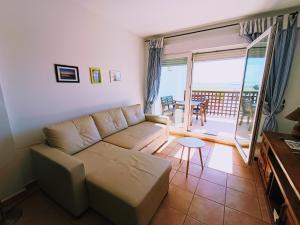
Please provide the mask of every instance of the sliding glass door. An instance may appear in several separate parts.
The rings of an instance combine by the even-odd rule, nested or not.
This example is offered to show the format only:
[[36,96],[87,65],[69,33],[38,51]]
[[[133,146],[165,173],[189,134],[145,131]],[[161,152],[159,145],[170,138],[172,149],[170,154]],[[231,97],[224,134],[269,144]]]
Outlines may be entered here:
[[223,50],[201,53],[194,54],[193,59],[192,92],[191,98],[194,105],[200,105],[193,110],[193,116],[190,125],[189,130],[194,133],[208,135],[212,135],[224,139],[232,139],[234,136],[236,126],[235,126],[239,103],[239,97],[243,76],[244,67],[246,55],[246,48]]
[[189,94],[188,87],[188,83],[189,81],[188,76],[190,69],[190,57],[182,55],[171,56],[165,57],[162,63],[160,86],[158,97],[155,103],[154,109],[156,114],[168,116],[170,120],[170,128],[174,130],[181,131],[186,131],[187,123],[187,117],[188,109],[187,111],[188,95]]

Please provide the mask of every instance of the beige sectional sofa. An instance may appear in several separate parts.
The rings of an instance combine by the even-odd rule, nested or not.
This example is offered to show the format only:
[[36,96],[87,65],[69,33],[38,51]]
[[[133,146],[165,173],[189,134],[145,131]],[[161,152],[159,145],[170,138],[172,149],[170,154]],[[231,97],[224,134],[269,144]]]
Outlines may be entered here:
[[32,152],[35,172],[41,188],[51,197],[76,217],[90,207],[97,211],[115,223],[121,225],[144,225],[148,224],[168,190],[169,184],[169,174],[171,170],[170,162],[151,155],[168,139],[168,118],[159,116],[144,115],[140,105],[135,105],[99,112],[76,119],[48,126],[44,131],[48,144],[42,144],[32,147]]

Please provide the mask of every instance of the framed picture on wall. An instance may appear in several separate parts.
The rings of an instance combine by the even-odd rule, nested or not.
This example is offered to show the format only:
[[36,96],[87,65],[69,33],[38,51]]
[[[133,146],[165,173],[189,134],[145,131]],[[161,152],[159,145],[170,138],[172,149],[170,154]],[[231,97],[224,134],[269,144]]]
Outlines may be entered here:
[[110,82],[122,81],[121,80],[121,72],[116,70],[110,70],[109,75],[110,73]]
[[80,82],[79,77],[79,72],[78,67],[74,66],[63,65],[59,64],[54,64],[55,68],[56,78],[57,82],[77,83],[79,83]]
[[90,67],[90,79],[92,84],[100,84],[102,83],[102,79],[101,70],[99,67]]

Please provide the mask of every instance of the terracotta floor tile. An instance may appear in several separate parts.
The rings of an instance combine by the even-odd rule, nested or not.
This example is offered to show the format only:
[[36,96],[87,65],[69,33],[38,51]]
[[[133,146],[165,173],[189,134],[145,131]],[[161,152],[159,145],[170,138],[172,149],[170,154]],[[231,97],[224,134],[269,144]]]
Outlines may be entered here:
[[266,191],[262,183],[261,181],[261,183],[257,183],[255,184],[258,196],[259,195],[262,194],[260,195],[265,195],[266,193]]
[[201,178],[207,180],[211,182],[225,186],[226,186],[227,174],[223,172],[213,169],[207,167],[206,166],[202,172],[201,177]]
[[171,141],[168,145],[168,147],[173,148],[174,148],[178,146],[178,143],[174,140],[175,141]]
[[154,216],[150,224],[151,225],[182,225],[186,216],[185,214],[175,209],[168,207],[160,207]]
[[232,170],[232,172],[230,174],[241,177],[253,180],[254,182],[254,178],[252,170],[250,167],[246,167],[235,165],[233,165]]
[[267,223],[271,223],[271,217],[269,207],[267,204],[268,204],[266,200],[266,198],[265,194],[258,194],[258,199],[260,207],[262,218],[262,220],[266,222]]
[[168,155],[165,159],[169,160],[170,162],[171,160],[172,168],[173,170],[177,170],[180,166],[181,165],[179,161],[179,159],[169,156]]
[[171,148],[173,149],[169,152],[168,156],[174,157],[178,159],[180,159],[181,153],[181,151],[182,147],[178,148]]
[[252,168],[253,176],[254,176],[254,180],[255,182],[259,182],[261,180],[260,173],[258,168],[257,163],[255,160],[254,162],[251,168]]
[[53,224],[66,225],[70,225],[71,223],[72,222],[68,221],[69,217],[67,215],[60,206],[59,206],[50,199],[42,194],[41,192],[37,192],[32,195],[28,199],[21,203],[18,207],[22,209],[23,213],[22,217],[18,220],[17,225],[30,224],[42,224],[49,225]]
[[112,223],[107,220],[99,214],[89,209],[82,215],[78,218],[75,218],[64,210],[64,209],[55,203],[41,192],[39,191],[30,196],[27,200],[26,198],[22,203],[17,206],[23,210],[23,216],[18,221],[15,225],[41,225],[39,224],[51,225],[55,224],[60,225],[82,225],[86,224],[93,225],[112,225]]
[[219,170],[227,173],[231,173],[232,172],[232,168],[234,164],[233,158],[235,153],[235,151],[233,147],[219,144],[215,144],[210,151],[209,157],[208,158],[206,162],[206,166],[211,168]]
[[215,202],[202,197],[199,197],[195,195],[192,201],[188,215],[203,223],[211,225],[222,225],[223,223],[224,205]]
[[166,158],[166,155],[162,153],[157,152],[153,155],[160,158]]
[[72,221],[72,224],[77,225],[114,225],[112,224],[114,223],[110,222],[101,216],[96,212],[92,210],[89,210],[86,212],[78,218],[74,218]]
[[204,197],[222,204],[226,203],[225,202],[225,196],[226,188],[223,186],[201,179],[200,179],[198,184],[197,189],[195,193],[196,194],[200,196]]
[[177,171],[172,169],[169,176],[169,182],[171,182],[173,178],[176,173],[176,172]]
[[245,225],[264,225],[263,221],[260,220],[250,216],[246,214],[235,210],[227,207],[225,207],[224,225],[240,225],[238,224]]
[[168,156],[168,155],[173,149],[173,147],[170,147],[169,145],[164,148],[158,151],[157,152],[166,156]]
[[233,156],[232,160],[233,164],[240,166],[248,167],[247,166],[247,165],[243,159],[240,155],[239,153],[235,153]]
[[[202,171],[202,167],[198,165],[191,162],[190,161],[189,167],[188,174],[193,176],[198,177],[200,178]],[[184,160],[179,168],[179,171],[185,173],[186,173],[187,162],[185,161]]]
[[162,204],[167,207],[171,207],[176,209],[182,212],[183,213],[187,213],[193,197],[193,194],[187,191],[185,191],[179,188],[174,185],[170,185],[169,190],[169,191]]
[[226,194],[226,206],[237,210],[243,212],[256,218],[261,219],[261,213],[259,205],[258,199],[252,195],[251,195],[244,193],[228,188],[227,187]]
[[253,195],[257,195],[256,188],[254,181],[247,179],[232,175],[228,174],[227,179],[227,187],[231,188],[232,189],[238,190],[238,191]]
[[[190,161],[193,163],[201,166],[201,162],[200,157],[198,151],[190,157]],[[206,151],[203,151],[202,149],[201,153],[202,151],[202,156],[203,164],[204,166],[208,157],[208,153],[210,152]]]
[[200,179],[194,176],[188,175],[188,177],[186,177],[186,174],[178,171],[173,178],[171,183],[182,189],[190,192],[192,193],[196,192],[195,191],[199,180]]
[[198,221],[188,216],[187,216],[185,220],[184,225],[205,225],[205,224]]
[[[191,148],[190,151],[190,161],[196,164],[201,165],[200,156],[199,157],[199,152],[198,148]],[[180,159],[181,158],[182,148],[181,148],[177,150],[173,150],[169,155],[169,156],[174,157],[178,159]],[[188,148],[184,148],[183,154],[182,155],[182,159],[186,161],[188,157]],[[207,159],[208,151],[201,150],[202,154],[203,163],[205,163],[206,157]]]

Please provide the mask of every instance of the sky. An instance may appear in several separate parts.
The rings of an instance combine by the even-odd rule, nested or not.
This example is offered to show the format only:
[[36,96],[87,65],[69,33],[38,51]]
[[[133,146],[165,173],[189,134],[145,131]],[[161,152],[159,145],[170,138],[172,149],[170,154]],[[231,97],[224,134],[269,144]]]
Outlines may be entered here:
[[235,59],[217,60],[203,61],[199,61],[194,63],[193,72],[193,83],[236,83],[240,84],[242,81],[243,74],[244,70],[244,65],[245,59],[243,58],[233,58]]

